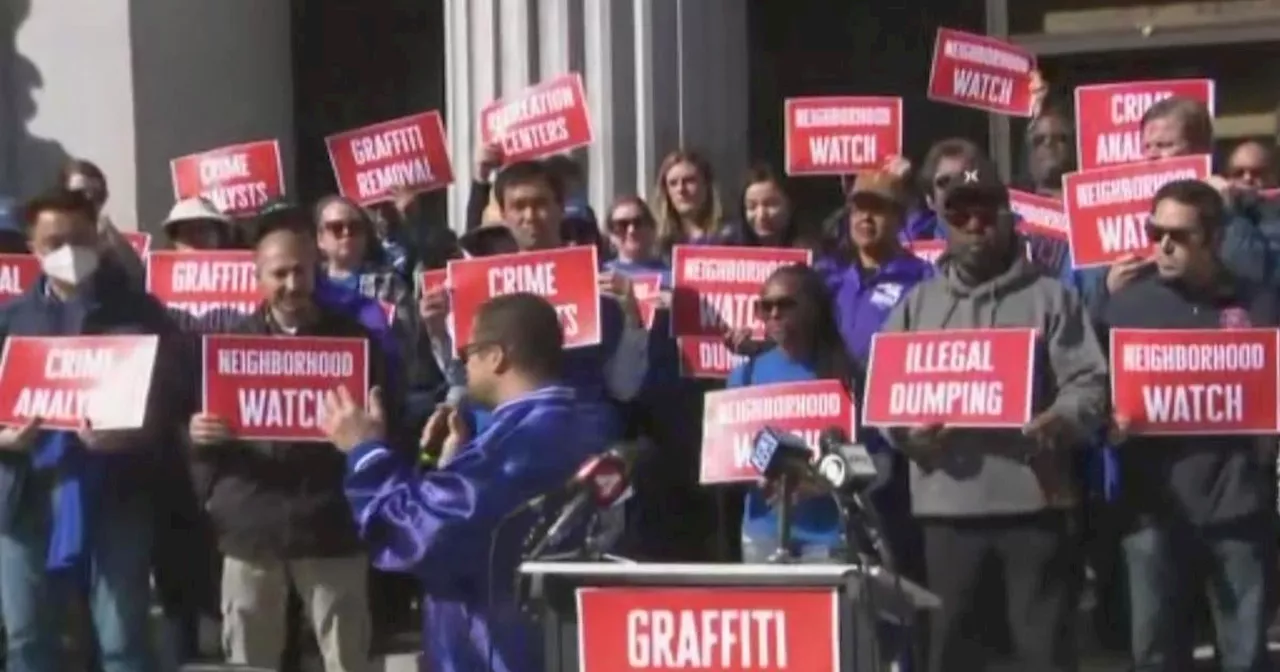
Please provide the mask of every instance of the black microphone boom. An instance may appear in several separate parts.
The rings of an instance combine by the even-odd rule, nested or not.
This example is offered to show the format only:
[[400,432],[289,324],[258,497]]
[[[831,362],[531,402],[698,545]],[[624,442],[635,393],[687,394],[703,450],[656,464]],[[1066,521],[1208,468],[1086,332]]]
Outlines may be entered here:
[[622,443],[603,453],[589,457],[566,486],[565,491],[568,500],[542,537],[526,555],[526,559],[536,559],[565,540],[578,526],[587,512],[607,508],[630,494],[629,479],[630,470],[641,448],[637,443]]

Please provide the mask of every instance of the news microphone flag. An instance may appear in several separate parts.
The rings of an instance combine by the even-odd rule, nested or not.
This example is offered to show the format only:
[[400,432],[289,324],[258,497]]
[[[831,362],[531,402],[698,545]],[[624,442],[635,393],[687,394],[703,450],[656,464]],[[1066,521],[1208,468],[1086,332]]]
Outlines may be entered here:
[[804,465],[808,464],[812,452],[803,440],[793,434],[783,432],[772,427],[765,427],[756,434],[749,459],[749,463],[755,471],[766,478],[773,478],[797,461]]

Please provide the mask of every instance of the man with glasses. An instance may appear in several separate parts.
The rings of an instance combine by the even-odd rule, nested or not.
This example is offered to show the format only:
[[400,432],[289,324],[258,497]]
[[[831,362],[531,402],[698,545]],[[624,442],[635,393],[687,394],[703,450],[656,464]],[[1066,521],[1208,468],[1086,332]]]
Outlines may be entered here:
[[[1217,633],[1217,654],[1222,670],[1250,671],[1270,669],[1265,636],[1273,587],[1277,540],[1274,530],[1274,437],[1218,436],[1124,436],[1127,420],[1117,417],[1115,436],[1124,486],[1118,504],[1127,528],[1123,543],[1129,581],[1132,627],[1131,646],[1135,670],[1190,669],[1196,591],[1207,585]],[[1268,328],[1277,326],[1277,296],[1273,290],[1233,275],[1217,252],[1229,218],[1223,201],[1215,189],[1199,181],[1185,180],[1165,184],[1154,197],[1147,235],[1158,246],[1151,270],[1109,297],[1100,314],[1107,328],[1179,329]]]
[[1277,187],[1277,179],[1274,152],[1274,148],[1256,140],[1247,140],[1237,145],[1228,159],[1224,175],[1234,188],[1241,191],[1255,191]]
[[1031,389],[1039,390],[1033,418],[1022,431],[947,428],[943,425],[886,431],[889,441],[910,460],[911,510],[922,525],[929,588],[942,599],[942,608],[931,617],[930,671],[975,672],[985,668],[980,644],[969,640],[964,620],[991,597],[976,589],[981,569],[991,557],[1000,559],[1011,633],[1019,670],[1076,670],[1077,656],[1074,628],[1080,579],[1077,542],[1073,522],[1079,502],[1072,448],[1104,424],[1108,396],[1106,361],[1077,295],[1059,281],[1045,276],[1027,259],[1015,233],[1008,191],[987,162],[978,162],[947,185],[936,200],[946,228],[947,251],[938,263],[938,275],[917,285],[888,316],[883,332],[1005,328],[1035,328],[1039,336]]

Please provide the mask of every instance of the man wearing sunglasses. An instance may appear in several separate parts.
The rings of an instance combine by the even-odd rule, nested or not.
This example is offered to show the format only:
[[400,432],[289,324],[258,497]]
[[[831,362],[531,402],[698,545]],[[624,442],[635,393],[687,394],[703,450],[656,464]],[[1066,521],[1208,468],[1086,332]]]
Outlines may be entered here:
[[[1136,670],[1191,669],[1195,590],[1211,585],[1210,603],[1217,632],[1216,651],[1222,670],[1269,670],[1266,640],[1270,596],[1273,592],[1277,538],[1274,531],[1274,437],[1220,436],[1125,436],[1128,420],[1116,417],[1113,442],[1117,444],[1122,485],[1117,504],[1126,530],[1122,543],[1130,588],[1133,663]],[[1204,182],[1183,180],[1165,184],[1155,195],[1146,234],[1157,246],[1152,269],[1109,297],[1102,309],[1102,323],[1108,328],[1180,329],[1269,328],[1277,326],[1277,296],[1272,289],[1235,276],[1218,253],[1229,215],[1220,194]]]

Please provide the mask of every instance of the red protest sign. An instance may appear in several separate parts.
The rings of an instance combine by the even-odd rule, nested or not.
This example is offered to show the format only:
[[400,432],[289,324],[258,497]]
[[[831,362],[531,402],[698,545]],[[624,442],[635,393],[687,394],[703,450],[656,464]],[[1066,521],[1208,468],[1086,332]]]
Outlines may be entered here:
[[230,146],[189,155],[173,159],[170,164],[175,200],[197,197],[207,197],[223,213],[236,216],[254,216],[266,202],[285,193],[283,171],[278,142],[273,139]]
[[939,27],[935,42],[928,89],[928,99],[1006,115],[1028,117],[1032,115],[1031,77],[1036,68],[1036,58],[1032,52],[994,38]]
[[728,349],[723,336],[681,336],[676,338],[679,357],[679,370],[682,377],[713,379],[725,379],[733,369],[747,361],[747,357],[733,353]]
[[852,437],[856,434],[856,413],[854,403],[849,393],[838,380],[822,380],[802,382],[761,385],[706,392],[704,404],[703,435],[700,462],[700,484],[755,482],[760,476],[750,464],[753,441],[758,432],[767,426],[799,436],[817,452],[820,433],[828,428],[837,427]]
[[448,279],[448,269],[433,269],[420,272],[419,277],[419,294],[426,294],[446,286]]
[[785,100],[785,136],[786,172],[790,175],[844,175],[881,167],[890,157],[902,154],[902,99],[897,97],[830,96],[790,98]]
[[492,256],[450,261],[447,270],[454,322],[457,330],[456,347],[459,354],[470,341],[470,334],[475,315],[482,304],[493,297],[522,292],[533,293],[546,299],[557,309],[564,332],[565,348],[574,348],[600,344],[601,332],[596,248],[590,245],[551,250]]
[[842,670],[838,615],[841,607],[835,590],[816,588],[677,588],[595,587],[576,590],[580,669],[584,672],[635,672],[676,669],[695,670],[750,670],[780,672],[787,670]]
[[150,234],[141,232],[130,231],[120,233],[138,256],[145,260],[150,250],[152,238]]
[[437,111],[429,111],[332,135],[325,139],[331,163],[341,195],[362,204],[391,199],[393,189],[404,188],[414,191],[427,191],[446,187],[454,180],[447,149],[447,141],[441,117]]
[[1131,421],[1129,432],[1137,435],[1254,434],[1274,435],[1280,428],[1277,387],[1280,376],[1280,333],[1273,329],[1171,330],[1114,329],[1110,332],[1111,354],[1111,392],[1114,413]]
[[504,163],[535,159],[589,145],[594,139],[588,106],[580,74],[572,73],[544,81],[514,95],[490,103],[480,110],[481,142],[486,143],[501,142]]
[[636,274],[628,276],[632,283],[633,291],[640,309],[641,319],[646,329],[652,329],[661,301],[661,284],[662,276],[658,274]]
[[914,240],[906,242],[906,247],[912,254],[921,259],[932,264],[936,264],[938,260],[946,251],[946,240],[930,240]]
[[98,430],[137,429],[143,426],[158,344],[158,337],[146,335],[125,336],[11,337],[6,340],[0,359],[0,425],[21,425],[34,418],[41,418],[45,429],[79,429],[86,419]]
[[186,328],[199,331],[223,331],[255,311],[261,302],[252,250],[215,250],[211,251],[156,251],[151,253],[146,276],[146,290],[173,312],[179,315],[179,320]]
[[1214,105],[1214,81],[1207,79],[1180,79],[1084,85],[1075,88],[1075,109],[1078,170],[1085,170],[1145,160],[1141,135],[1141,119],[1148,109],[1158,101],[1175,96],[1193,99],[1206,104],[1212,116]]
[[326,393],[344,386],[360,406],[366,405],[369,382],[367,340],[358,338],[269,336],[219,334],[205,336],[203,342],[202,412],[222,418],[237,439],[264,441],[326,441],[319,425],[323,415],[323,398]]
[[21,296],[36,280],[41,272],[39,259],[32,254],[0,254],[0,301]]
[[863,420],[865,426],[896,427],[918,426],[939,423],[954,427],[1022,427],[1031,419],[1036,336],[1034,329],[982,329],[891,333],[878,333],[873,336],[867,374]]
[[1010,190],[1010,209],[1021,218],[1019,229],[1025,235],[1037,235],[1055,238],[1065,241],[1068,237],[1068,228],[1067,219],[1062,202],[1058,199],[1047,197],[1016,190]]
[[1064,204],[1068,219],[1072,268],[1076,269],[1109,265],[1130,254],[1145,254],[1153,247],[1146,237],[1145,226],[1155,193],[1167,182],[1182,179],[1205,179],[1210,175],[1211,157],[1198,155],[1178,157],[1149,162],[1134,163],[1066,174],[1063,178]]

